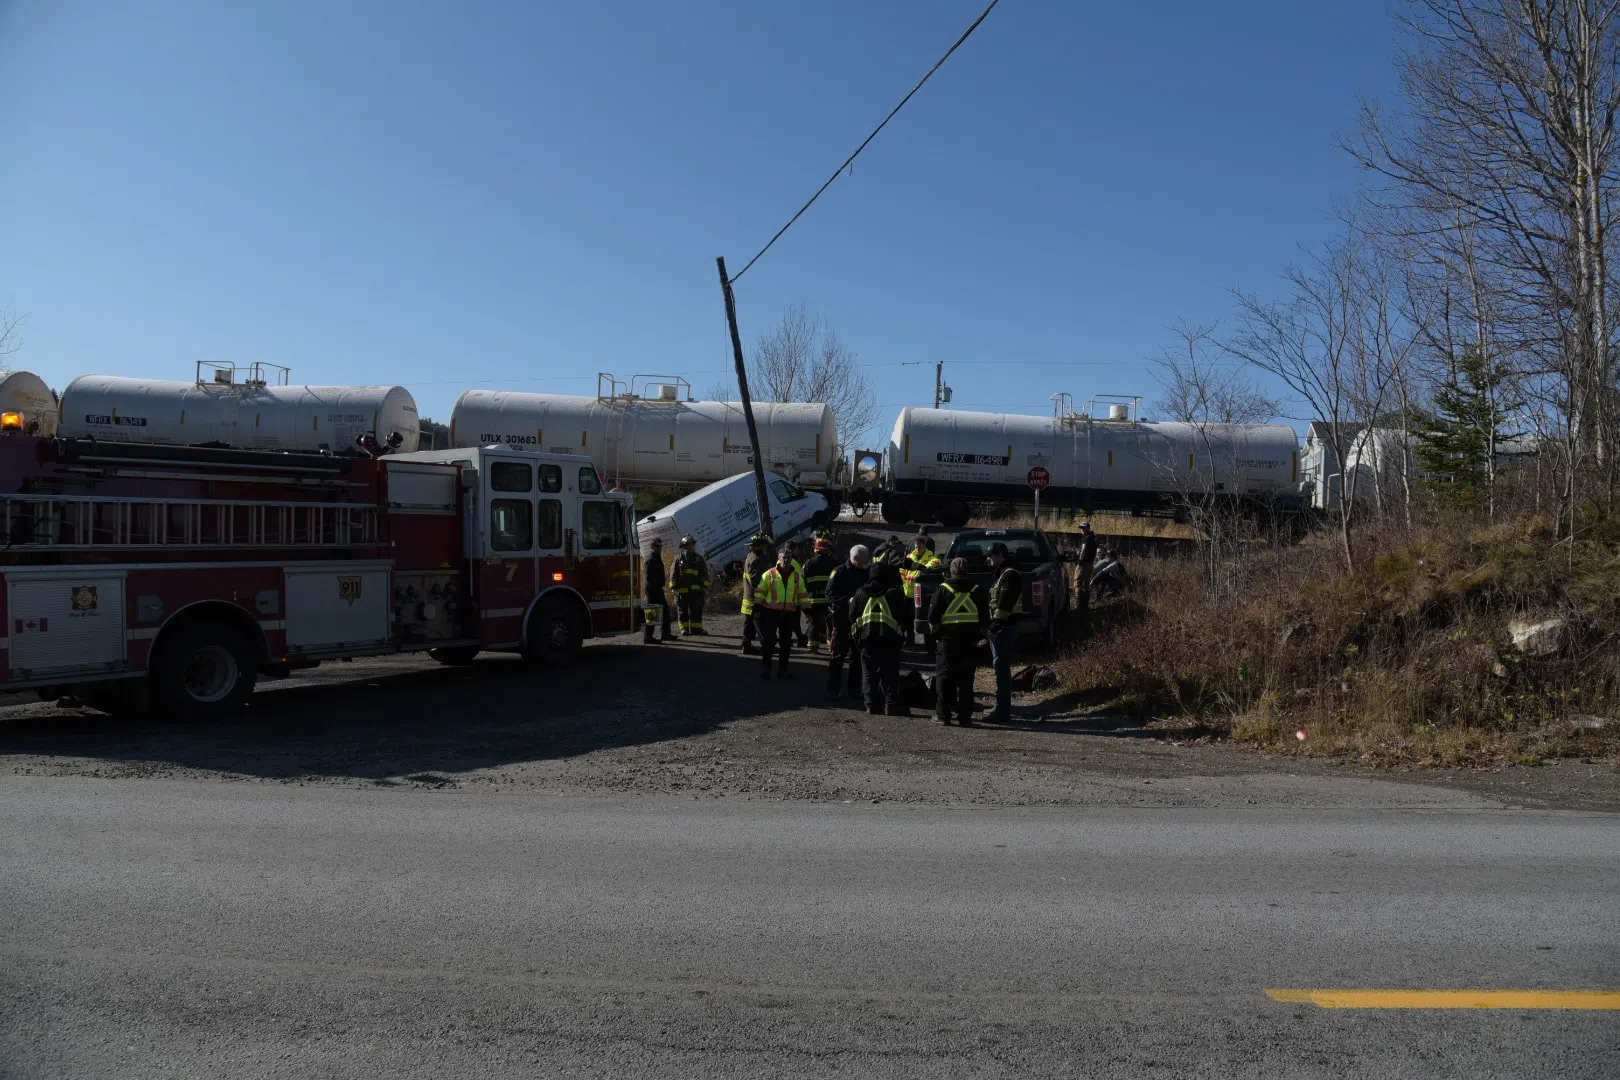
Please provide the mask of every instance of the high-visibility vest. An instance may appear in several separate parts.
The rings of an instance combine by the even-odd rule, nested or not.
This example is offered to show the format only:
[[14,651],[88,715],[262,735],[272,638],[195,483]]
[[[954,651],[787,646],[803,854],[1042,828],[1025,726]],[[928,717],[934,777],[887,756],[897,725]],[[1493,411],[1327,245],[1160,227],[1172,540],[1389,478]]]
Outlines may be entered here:
[[801,577],[795,569],[784,576],[778,567],[773,567],[764,574],[755,593],[756,602],[769,610],[792,611],[807,602],[807,596]]
[[900,624],[891,611],[884,594],[869,598],[862,613],[854,625],[856,636],[865,636],[864,632],[867,628],[879,625],[886,626],[898,637],[902,634]]
[[959,590],[946,583],[941,586],[950,598],[941,621],[941,626],[966,625],[978,626],[979,621],[979,611],[974,601],[971,587],[966,589]]
[[1001,584],[1008,573],[1016,573],[1015,568],[1009,566],[1001,572],[992,591],[991,600],[991,619],[996,620],[1004,620],[1009,617],[1024,613],[1024,608],[1022,600],[1022,590],[1021,588],[1010,611],[999,608],[999,596],[1001,592]]

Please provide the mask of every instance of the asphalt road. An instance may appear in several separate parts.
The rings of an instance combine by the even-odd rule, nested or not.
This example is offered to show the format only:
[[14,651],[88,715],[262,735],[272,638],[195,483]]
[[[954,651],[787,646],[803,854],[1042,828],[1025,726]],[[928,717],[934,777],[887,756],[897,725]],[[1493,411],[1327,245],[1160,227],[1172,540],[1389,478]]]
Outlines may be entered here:
[[1332,1010],[1271,1000],[1270,988],[1614,989],[1620,984],[1620,822],[1613,815],[1513,810],[1436,810],[882,806],[295,786],[233,782],[0,776],[0,1076],[19,1077],[814,1077],[1061,1076],[1598,1078],[1620,1075],[1620,1012]]

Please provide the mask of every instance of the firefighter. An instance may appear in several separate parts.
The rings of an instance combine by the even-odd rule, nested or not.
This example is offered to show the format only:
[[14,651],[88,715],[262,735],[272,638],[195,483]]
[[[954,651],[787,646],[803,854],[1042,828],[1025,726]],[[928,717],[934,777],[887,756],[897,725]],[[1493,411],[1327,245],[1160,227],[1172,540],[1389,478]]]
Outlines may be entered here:
[[703,619],[709,573],[707,562],[697,551],[695,536],[687,535],[680,540],[682,552],[675,563],[673,571],[674,591],[678,608],[679,629],[682,636],[706,636]]
[[900,699],[899,666],[902,646],[910,629],[912,610],[904,595],[897,564],[881,560],[873,569],[870,578],[856,593],[851,603],[853,631],[861,652],[863,696],[868,713],[908,717],[909,710]]
[[[800,577],[802,583],[805,579],[804,567],[810,557],[809,542],[803,538],[792,542],[789,546],[792,553],[792,565],[794,570]],[[794,630],[799,648],[807,648],[809,640],[808,625],[809,619],[809,611],[807,606],[795,620]]]
[[654,640],[650,620],[656,613],[661,623],[658,641],[668,641],[670,636],[671,614],[666,595],[667,575],[663,558],[661,538],[655,538],[651,541],[649,554],[645,562],[643,625],[643,640],[649,643]]
[[1085,623],[1089,628],[1089,606],[1091,590],[1091,582],[1098,550],[1098,539],[1089,520],[1083,520],[1080,524],[1080,544],[1077,558],[1078,566],[1076,592],[1076,607]]
[[[943,561],[934,553],[932,540],[924,527],[916,534],[912,551],[906,555],[901,571],[902,579],[907,596],[917,616],[923,615],[926,610],[926,601],[920,579],[924,572],[938,568]],[[925,619],[917,629],[924,634],[924,646],[928,655],[933,656],[935,652],[934,641]]]
[[1012,666],[1019,635],[1019,617],[1022,613],[1023,582],[1021,573],[1012,566],[1007,545],[999,541],[992,544],[989,551],[989,561],[997,576],[990,593],[989,636],[996,682],[996,706],[990,720],[997,723],[1011,722]]
[[[860,691],[862,670],[859,650],[852,636],[853,615],[851,611],[851,599],[869,579],[872,560],[871,552],[866,546],[857,544],[851,548],[847,560],[832,571],[826,588],[827,610],[831,627],[830,662],[828,671],[827,690],[828,698],[857,697]],[[846,685],[843,678],[846,661],[848,665],[848,680]]]
[[813,543],[814,554],[803,566],[803,581],[809,598],[805,613],[809,624],[808,643],[811,653],[817,652],[827,642],[828,618],[828,586],[832,575],[840,563],[832,551],[832,542],[827,536],[818,536]]
[[775,559],[770,540],[763,535],[757,533],[751,537],[749,550],[743,565],[741,585],[741,611],[744,617],[742,632],[742,653],[750,656],[753,652],[753,641],[760,634],[755,609],[754,592],[762,575],[771,567]]
[[762,678],[770,679],[772,654],[779,655],[778,678],[790,679],[789,661],[792,641],[799,622],[799,612],[808,600],[802,578],[795,568],[791,548],[784,546],[780,551],[776,565],[763,573],[754,592],[755,617],[760,631],[763,661]]
[[982,588],[967,581],[967,561],[960,557],[951,560],[947,579],[934,594],[927,618],[939,647],[935,668],[936,716],[941,723],[949,724],[954,716],[962,726],[971,726],[974,706],[973,686],[975,674],[977,645],[988,629],[989,607]]

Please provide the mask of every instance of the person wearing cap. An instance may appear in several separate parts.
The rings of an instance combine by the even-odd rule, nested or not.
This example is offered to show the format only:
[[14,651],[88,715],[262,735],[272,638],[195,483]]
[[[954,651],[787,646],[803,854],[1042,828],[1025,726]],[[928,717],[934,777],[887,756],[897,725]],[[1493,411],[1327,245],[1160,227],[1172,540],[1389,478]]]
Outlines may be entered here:
[[682,636],[707,636],[702,622],[709,576],[707,562],[697,551],[695,536],[687,535],[681,539],[682,552],[675,563],[673,571],[673,590],[677,600],[679,629]]
[[741,611],[744,617],[741,652],[745,655],[753,655],[753,642],[759,635],[759,624],[757,620],[754,593],[762,576],[776,561],[771,541],[762,534],[756,533],[750,540],[750,549],[744,561],[741,585]]
[[941,567],[943,560],[934,553],[934,542],[923,527],[915,536],[913,550],[906,556],[900,572],[908,599],[912,602],[916,619],[919,624],[915,629],[924,634],[925,651],[932,657],[935,653],[935,643],[925,618],[927,600],[921,580],[923,573]]
[[989,548],[989,561],[996,576],[990,595],[989,634],[996,685],[996,706],[990,720],[997,723],[1008,723],[1011,719],[1012,668],[1019,635],[1019,618],[1023,611],[1023,581],[1021,573],[1011,565],[1009,551],[1005,543],[997,541]]
[[763,662],[762,677],[768,680],[771,676],[771,663],[773,655],[779,656],[778,678],[787,679],[793,677],[789,668],[791,646],[799,620],[799,612],[808,600],[800,574],[795,568],[791,549],[785,545],[779,553],[776,565],[763,573],[754,593],[755,615],[761,636]]
[[983,589],[967,580],[968,566],[966,559],[958,557],[950,561],[947,579],[935,592],[928,614],[932,635],[939,645],[935,666],[935,708],[937,720],[945,724],[951,723],[953,716],[964,726],[971,726],[974,703],[973,692],[978,642],[986,636],[989,608]]
[[[834,699],[844,696],[854,698],[860,695],[862,678],[861,655],[852,635],[854,618],[860,613],[851,613],[852,599],[869,578],[872,564],[872,554],[866,546],[858,544],[851,547],[847,560],[832,570],[826,589],[827,609],[831,626],[830,657],[827,680],[827,696]],[[848,666],[847,686],[844,679],[846,661]]]
[[666,595],[667,575],[663,558],[661,538],[655,538],[651,541],[649,553],[645,560],[643,624],[644,632],[643,641],[653,642],[650,618],[657,616],[661,622],[658,641],[668,641],[670,636],[671,614]]
[[831,539],[820,535],[813,543],[813,554],[803,567],[803,579],[808,598],[805,614],[809,625],[808,646],[811,652],[816,652],[827,642],[828,616],[828,588],[833,572],[838,568],[840,560],[834,555]]
[[903,593],[898,561],[883,559],[875,564],[868,580],[852,599],[853,631],[861,652],[863,698],[868,713],[908,717],[909,711],[901,700],[899,671],[902,646],[910,629],[912,611]]

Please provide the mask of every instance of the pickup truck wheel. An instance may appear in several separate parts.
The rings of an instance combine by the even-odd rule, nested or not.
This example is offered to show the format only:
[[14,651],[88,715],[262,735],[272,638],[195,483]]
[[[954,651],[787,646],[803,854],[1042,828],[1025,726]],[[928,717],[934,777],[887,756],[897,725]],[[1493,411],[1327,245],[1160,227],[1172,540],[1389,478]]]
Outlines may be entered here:
[[154,710],[161,717],[185,722],[212,719],[240,712],[255,687],[259,659],[245,634],[227,622],[203,619],[174,629],[159,639],[149,673]]
[[439,664],[449,666],[464,666],[469,665],[473,662],[479,651],[478,647],[470,646],[438,648],[428,650],[428,655]]
[[530,618],[526,657],[548,668],[558,668],[568,666],[576,659],[583,645],[584,630],[577,613],[571,604],[562,599],[550,599],[541,603]]

